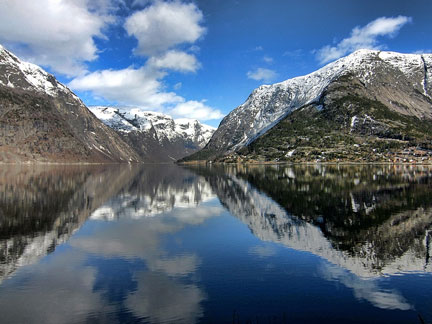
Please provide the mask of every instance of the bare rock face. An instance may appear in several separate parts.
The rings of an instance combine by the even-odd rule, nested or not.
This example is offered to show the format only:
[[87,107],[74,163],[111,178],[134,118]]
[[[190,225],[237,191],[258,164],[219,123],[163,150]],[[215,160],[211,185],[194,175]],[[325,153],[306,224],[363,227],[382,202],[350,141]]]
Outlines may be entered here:
[[189,119],[174,119],[167,115],[160,113],[148,111],[144,111],[138,108],[119,108],[99,106],[94,106],[89,109],[105,124],[116,131],[122,138],[127,143],[137,151],[143,161],[151,163],[162,162],[172,162],[191,154],[203,148],[216,130],[212,127],[201,123],[197,120]]
[[141,161],[138,154],[114,131],[102,123],[92,114],[78,97],[52,76],[34,64],[23,62],[7,50],[0,46],[0,162],[10,163],[33,162],[86,162],[90,163],[133,162]]
[[[238,151],[254,142],[297,111],[309,109],[310,113],[304,112],[301,117],[308,116],[308,126],[318,129],[322,126],[316,122],[317,115],[327,114],[332,111],[332,128],[342,125],[351,133],[351,122],[354,129],[361,128],[363,133],[374,133],[378,127],[385,133],[390,128],[375,118],[370,124],[371,106],[379,106],[380,113],[398,119],[414,118],[411,122],[417,120],[423,123],[432,121],[432,54],[405,54],[367,50],[359,50],[348,56],[340,59],[308,75],[295,78],[271,85],[264,85],[254,90],[245,103],[235,109],[223,119],[219,127],[206,147],[201,151],[187,158],[187,160],[211,160]],[[293,150],[289,143],[285,147],[285,155]],[[399,128],[411,126],[406,123]],[[286,124],[284,130],[291,129]],[[290,138],[299,134],[292,133]],[[267,141],[266,145],[275,146]]]

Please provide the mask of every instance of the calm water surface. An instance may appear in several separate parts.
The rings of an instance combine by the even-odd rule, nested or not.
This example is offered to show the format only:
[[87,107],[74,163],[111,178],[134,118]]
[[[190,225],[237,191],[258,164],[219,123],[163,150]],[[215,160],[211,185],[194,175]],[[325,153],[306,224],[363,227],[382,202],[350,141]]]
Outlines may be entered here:
[[432,168],[380,166],[351,167],[333,166],[206,167],[184,168],[172,166],[13,167],[2,166],[0,172],[0,323],[420,323],[419,314],[426,323],[432,323]]

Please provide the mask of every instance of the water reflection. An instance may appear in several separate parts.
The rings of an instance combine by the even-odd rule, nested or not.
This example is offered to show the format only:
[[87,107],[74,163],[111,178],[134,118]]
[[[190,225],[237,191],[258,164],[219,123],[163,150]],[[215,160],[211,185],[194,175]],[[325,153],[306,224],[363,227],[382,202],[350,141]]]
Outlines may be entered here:
[[[95,320],[105,322],[130,321],[141,321],[155,323],[194,323],[202,314],[201,302],[207,298],[203,290],[194,283],[193,276],[202,260],[194,253],[187,252],[173,254],[164,248],[165,239],[189,226],[198,226],[207,219],[218,215],[224,210],[219,206],[201,206],[202,202],[208,201],[215,197],[206,181],[192,172],[173,166],[158,167],[152,166],[96,166],[92,167],[33,167],[13,168],[2,174],[0,203],[1,227],[1,258],[2,279],[11,278],[18,268],[26,266],[15,279],[4,282],[0,296],[2,319],[10,323],[53,323],[82,322]],[[55,250],[57,245],[66,242],[70,248],[56,256],[51,263],[37,262],[44,256]],[[98,230],[71,237],[87,220],[92,220]],[[106,270],[107,265],[121,269],[122,276],[118,282]],[[24,289],[16,290],[16,284],[25,281]],[[25,305],[19,308],[20,302],[25,301]]]
[[102,166],[86,167],[59,166],[55,167],[41,166],[2,167],[0,174],[0,283],[14,272],[19,267],[37,262],[40,258],[53,251],[57,245],[67,241],[70,236],[84,223],[94,210],[106,200],[117,193],[120,188],[133,178],[137,170],[133,168],[126,168]]
[[[236,166],[223,168],[213,167],[211,171],[201,167],[195,168],[196,172],[205,175],[222,203],[230,212],[248,226],[253,233],[262,240],[280,243],[291,248],[312,253],[325,259],[331,263],[322,265],[321,274],[324,279],[337,281],[353,290],[356,298],[366,300],[378,308],[408,310],[413,308],[398,291],[382,288],[376,281],[364,279],[406,272],[432,272],[430,260],[431,253],[432,205],[432,169],[425,167],[421,168],[380,166],[345,167],[341,166],[299,166],[295,167],[279,166]],[[254,247],[249,251],[259,257],[272,256],[272,251],[265,247]]]
[[106,304],[100,294],[94,288],[97,276],[97,271],[91,267],[82,266],[83,256],[72,253],[66,253],[48,264],[39,264],[31,268],[31,273],[21,276],[20,280],[25,280],[25,284],[17,285],[7,281],[3,282],[0,298],[0,307],[2,323],[57,323],[84,322],[90,316],[96,316],[102,320],[113,308]]
[[406,299],[395,289],[387,289],[380,287],[376,281],[372,280],[362,280],[362,278],[333,265],[324,264],[321,269],[321,275],[327,280],[340,282],[347,287],[353,290],[354,295],[357,299],[366,300],[379,308],[385,309],[408,310],[415,308],[405,300]]
[[[425,167],[420,168],[380,166],[345,167],[337,166],[308,166],[192,167],[188,169],[172,166],[58,166],[40,167],[3,168],[0,172],[0,306],[3,321],[10,323],[123,322],[174,323],[219,322],[211,316],[229,310],[228,321],[235,303],[241,303],[255,292],[264,303],[271,296],[288,298],[298,312],[300,305],[306,305],[315,299],[300,289],[318,278],[328,294],[339,295],[340,289],[329,288],[328,284],[342,285],[357,299],[380,309],[415,312],[418,300],[387,284],[381,279],[409,273],[432,274],[430,242],[432,233],[432,169]],[[293,255],[281,255],[280,246],[298,250],[299,261],[305,255],[313,255],[313,271],[304,273]],[[290,298],[290,286],[298,285],[299,306]],[[282,313],[290,306],[281,302],[272,311]],[[289,261],[292,268],[288,273],[284,263]],[[260,305],[250,304],[252,314]],[[333,305],[335,313],[339,314],[338,305]],[[283,292],[275,293],[286,283]],[[261,280],[263,292],[257,289]]]
[[430,256],[432,251],[430,243],[432,224],[432,169],[423,167],[365,166],[318,166],[289,167],[285,166],[213,167],[211,172],[206,168],[199,167],[194,169],[200,174],[205,175],[223,205],[234,215],[243,221],[257,237],[265,241],[277,242],[298,250],[309,251],[349,270],[358,276],[369,277],[408,271],[432,271]]
[[151,323],[195,323],[203,314],[201,303],[205,298],[203,291],[195,285],[191,284],[183,284],[160,274],[156,274],[152,272],[141,272],[136,275],[138,286],[137,290],[130,294],[126,300],[126,304],[136,317],[147,320]]
[[153,165],[142,167],[132,182],[122,188],[122,191],[103,206],[92,214],[92,219],[111,220],[123,218],[135,218],[154,216],[171,210],[177,207],[183,208],[196,206],[201,203],[215,198],[209,184],[202,178],[195,175],[189,171],[173,166],[166,166],[162,167]]

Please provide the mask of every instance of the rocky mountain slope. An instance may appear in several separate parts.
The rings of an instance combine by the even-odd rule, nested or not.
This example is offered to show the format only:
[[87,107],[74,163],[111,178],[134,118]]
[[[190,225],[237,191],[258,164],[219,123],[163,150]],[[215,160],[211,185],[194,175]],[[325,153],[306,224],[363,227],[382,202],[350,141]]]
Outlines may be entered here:
[[[235,109],[223,119],[219,127],[206,147],[185,160],[213,160],[229,155],[221,160],[230,161],[234,159],[251,160],[273,160],[306,161],[347,159],[352,160],[386,160],[403,159],[410,156],[420,155],[424,158],[430,158],[432,134],[432,55],[403,54],[369,50],[359,50],[324,67],[308,75],[295,78],[272,85],[264,85],[254,90],[245,103]],[[419,152],[412,151],[420,148]]]
[[23,62],[0,45],[0,162],[96,162],[136,162],[140,160],[138,154],[128,145],[121,138],[117,133],[99,121],[87,108],[80,99],[51,75],[34,64]]
[[140,110],[139,108],[118,108],[98,106],[94,106],[89,109],[105,124],[116,131],[122,138],[126,142],[138,152],[142,160],[146,162],[172,162],[183,157],[191,154],[203,148],[210,139],[215,130],[213,127],[199,123],[199,121],[190,119],[174,119],[167,115],[160,113]]

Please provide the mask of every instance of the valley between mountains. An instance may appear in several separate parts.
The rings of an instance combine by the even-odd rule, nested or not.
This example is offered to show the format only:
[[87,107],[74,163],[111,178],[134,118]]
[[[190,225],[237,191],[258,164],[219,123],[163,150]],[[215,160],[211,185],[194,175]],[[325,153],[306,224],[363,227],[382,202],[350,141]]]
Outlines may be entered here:
[[247,100],[228,114],[216,129],[192,119],[174,119],[167,115],[131,107],[88,107],[70,90],[41,68],[33,64],[24,62],[0,45],[0,163],[171,163],[177,161],[186,163],[199,162],[252,163],[275,162],[403,162],[432,163],[432,54],[407,54],[370,50],[359,50],[312,73],[271,85],[264,85],[254,90]]

